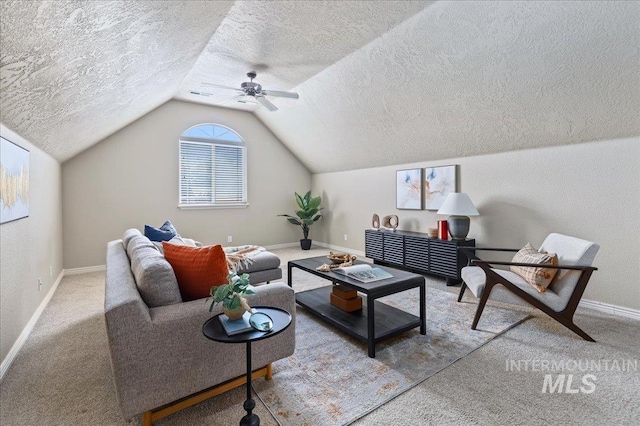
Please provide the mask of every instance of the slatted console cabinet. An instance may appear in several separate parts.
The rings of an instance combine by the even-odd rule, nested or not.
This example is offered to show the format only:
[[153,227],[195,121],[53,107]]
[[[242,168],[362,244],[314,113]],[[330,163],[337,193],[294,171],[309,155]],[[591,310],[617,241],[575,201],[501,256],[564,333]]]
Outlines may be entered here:
[[367,257],[373,259],[375,263],[408,270],[419,273],[431,274],[445,277],[447,286],[454,285],[460,282],[460,270],[468,263],[465,255],[458,252],[458,247],[464,246],[469,247],[475,247],[475,239],[457,240],[444,240],[429,238],[427,234],[405,231],[365,230],[365,253]]

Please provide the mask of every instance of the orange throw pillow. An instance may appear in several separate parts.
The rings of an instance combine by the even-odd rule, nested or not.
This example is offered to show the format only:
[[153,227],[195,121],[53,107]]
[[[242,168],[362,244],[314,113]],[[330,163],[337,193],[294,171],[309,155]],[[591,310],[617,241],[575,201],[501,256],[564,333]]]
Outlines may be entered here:
[[184,246],[163,242],[164,255],[166,259],[173,268],[183,300],[188,301],[207,297],[211,287],[226,284],[229,271],[225,252],[220,245],[201,247]]

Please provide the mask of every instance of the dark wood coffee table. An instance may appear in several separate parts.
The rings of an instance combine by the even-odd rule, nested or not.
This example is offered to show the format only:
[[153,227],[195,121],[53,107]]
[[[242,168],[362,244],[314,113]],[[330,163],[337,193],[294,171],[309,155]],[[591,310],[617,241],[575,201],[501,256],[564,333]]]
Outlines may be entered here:
[[[318,317],[358,339],[367,343],[369,357],[375,358],[375,344],[416,327],[420,327],[420,334],[426,335],[425,300],[425,279],[421,275],[386,267],[375,265],[389,273],[394,277],[369,283],[364,283],[333,272],[318,272],[316,268],[330,261],[324,256],[297,260],[288,262],[288,285],[292,288],[292,268],[297,268],[330,281],[333,284],[314,289],[296,293],[296,302]],[[332,286],[337,284],[358,291],[366,296],[363,301],[363,310],[355,312],[346,312],[330,304],[330,294],[332,290]],[[420,288],[420,317],[416,316],[378,301],[375,299],[408,290],[413,288]],[[362,264],[367,262],[355,261],[354,264]]]

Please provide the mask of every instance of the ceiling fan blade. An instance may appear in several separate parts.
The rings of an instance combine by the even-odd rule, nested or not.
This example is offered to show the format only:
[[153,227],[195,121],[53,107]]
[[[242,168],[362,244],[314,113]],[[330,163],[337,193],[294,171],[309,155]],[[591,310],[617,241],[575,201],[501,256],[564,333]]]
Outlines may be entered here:
[[280,97],[287,98],[295,99],[299,99],[299,97],[298,93],[292,92],[279,91],[273,90],[263,89],[263,93],[268,96]]
[[270,111],[277,111],[278,109],[277,107],[265,98],[262,96],[256,96],[256,100]]
[[213,83],[202,82],[201,84],[204,86],[214,87],[218,88],[236,90],[240,90],[239,88],[235,87],[228,86],[224,85],[221,85]]
[[238,94],[219,102],[218,103],[222,104],[240,100],[242,98],[246,95],[242,94]]

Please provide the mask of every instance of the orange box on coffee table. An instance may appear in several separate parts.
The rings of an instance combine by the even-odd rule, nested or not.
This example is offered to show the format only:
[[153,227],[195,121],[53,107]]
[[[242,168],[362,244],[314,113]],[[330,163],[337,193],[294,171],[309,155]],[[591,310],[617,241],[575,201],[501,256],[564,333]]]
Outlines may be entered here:
[[363,309],[362,308],[362,297],[358,296],[356,290],[346,289],[337,285],[333,285],[332,292],[330,295],[330,303],[335,306],[347,312],[351,312]]

